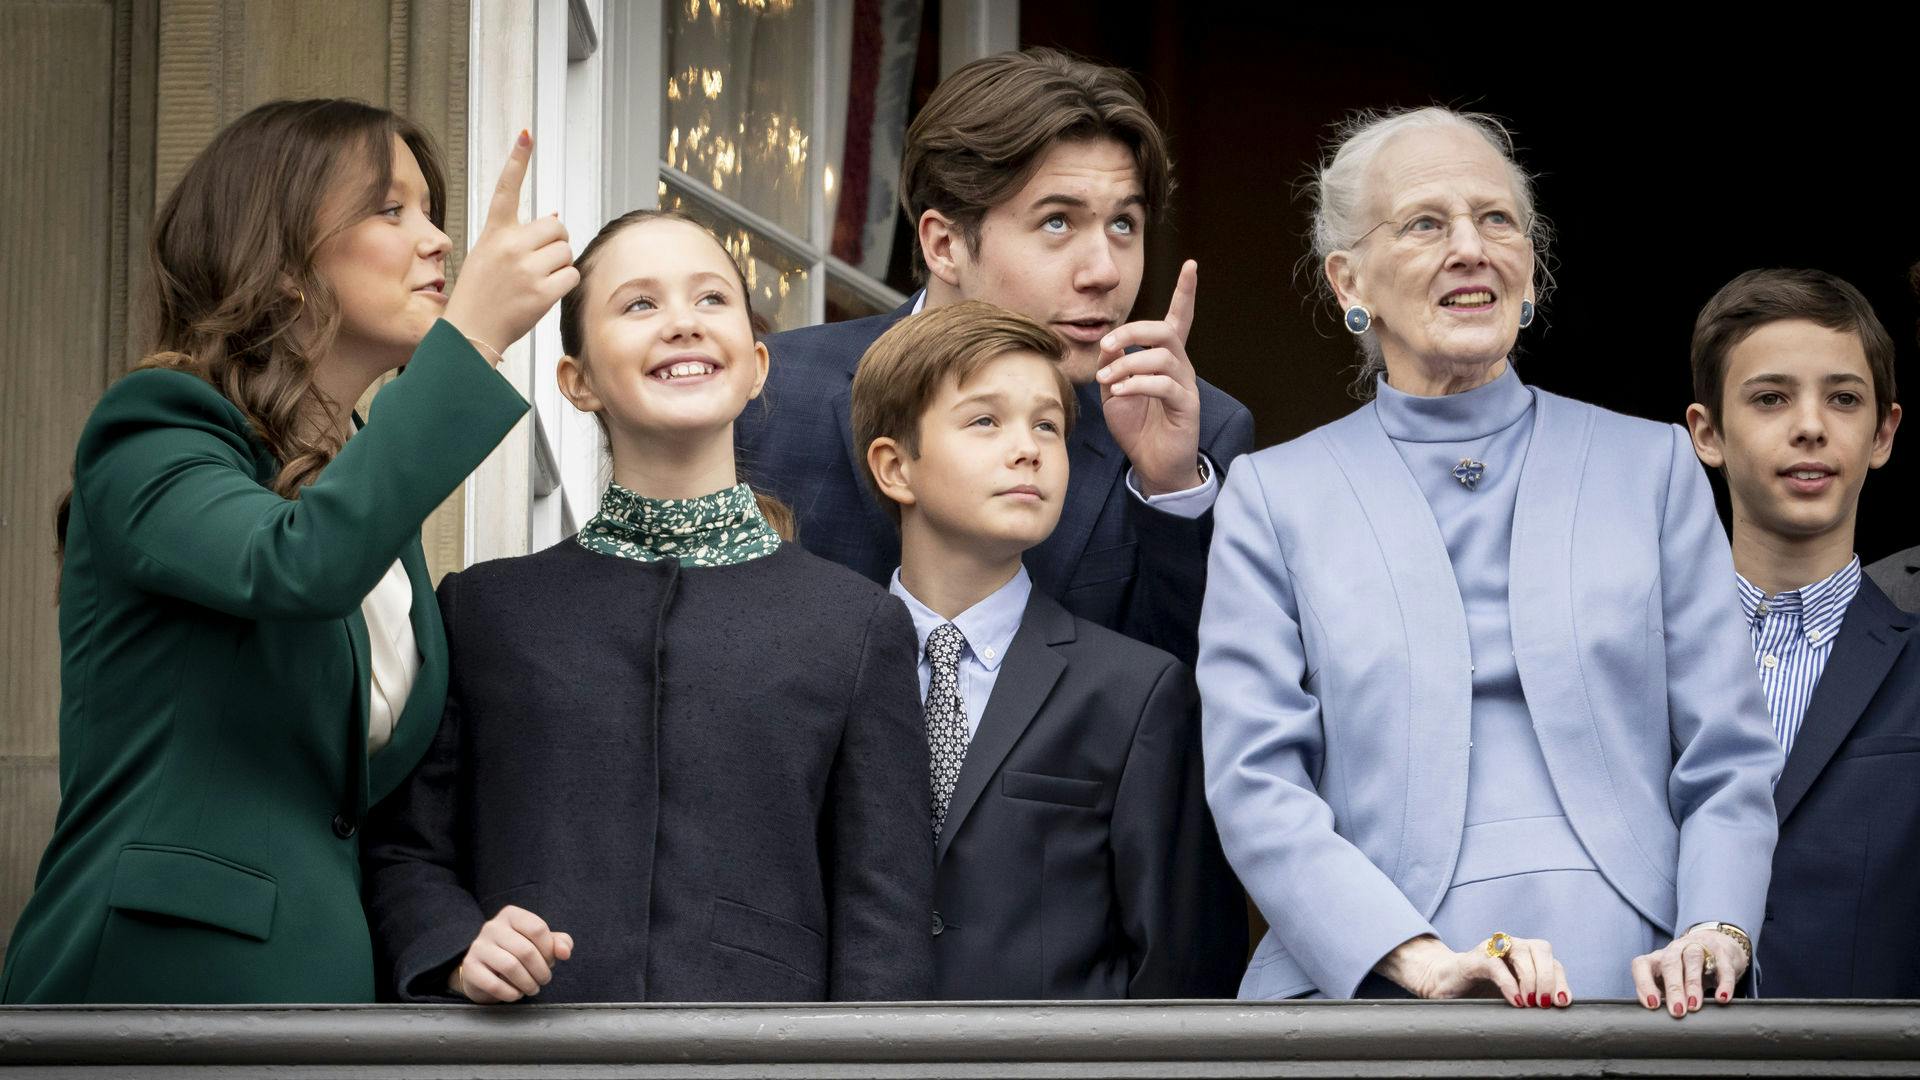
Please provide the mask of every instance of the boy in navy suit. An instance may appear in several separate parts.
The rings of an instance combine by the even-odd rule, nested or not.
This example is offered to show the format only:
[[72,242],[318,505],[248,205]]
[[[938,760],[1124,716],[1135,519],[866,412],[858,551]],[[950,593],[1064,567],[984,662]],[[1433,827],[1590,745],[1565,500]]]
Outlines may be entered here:
[[1043,48],[982,58],[953,73],[936,89],[907,132],[899,188],[921,291],[892,313],[786,332],[768,339],[771,362],[763,408],[748,409],[735,428],[741,461],[751,480],[796,510],[799,541],[811,551],[884,583],[900,560],[899,539],[862,476],[864,448],[850,430],[849,380],[860,357],[885,330],[910,314],[968,300],[985,301],[1032,318],[1060,337],[1080,421],[1065,450],[1072,463],[1072,485],[1055,499],[1061,525],[1024,557],[1035,587],[1082,617],[1193,661],[1215,499],[1225,467],[1252,449],[1253,421],[1246,407],[1199,377],[1186,348],[1197,290],[1197,264],[1186,262],[1168,307],[1129,322],[1140,289],[1148,239],[1159,231],[1174,182],[1165,138],[1144,105],[1139,84],[1127,73]]
[[1858,501],[1868,472],[1888,461],[1902,410],[1895,400],[1893,344],[1863,296],[1848,283],[1818,270],[1761,270],[1740,275],[1715,295],[1698,316],[1691,348],[1696,401],[1686,412],[1696,451],[1706,465],[1724,470],[1733,508],[1732,546],[1740,591],[1775,732],[1788,757],[1774,794],[1780,829],[1759,960],[1762,992],[1773,997],[1920,998],[1920,992],[1920,740],[1920,642],[1914,615],[1900,611],[1862,570],[1853,546]]
[[918,637],[929,750],[937,874],[934,913],[936,994],[946,1000],[1233,996],[1244,964],[1246,923],[1240,895],[1222,854],[1203,795],[1196,694],[1190,670],[1170,655],[1074,616],[1034,585],[1021,556],[1054,532],[1068,484],[1068,441],[1078,418],[1076,395],[1060,364],[1066,349],[1037,321],[970,301],[912,316],[882,335],[863,358],[852,384],[852,425],[869,483],[900,528],[901,562],[889,585],[910,609]]

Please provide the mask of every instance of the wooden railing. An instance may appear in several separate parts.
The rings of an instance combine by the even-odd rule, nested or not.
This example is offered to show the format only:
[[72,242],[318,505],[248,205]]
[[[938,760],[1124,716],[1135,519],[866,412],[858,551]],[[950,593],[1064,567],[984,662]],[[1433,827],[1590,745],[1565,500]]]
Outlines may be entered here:
[[1630,1004],[1586,1002],[1564,1010],[1515,1010],[1493,1002],[1241,1002],[920,1004],[841,1006],[180,1007],[0,1007],[0,1073],[70,1076],[611,1077],[964,1077],[1599,1076],[1920,1076],[1920,1005],[1866,1002],[1739,1002],[1678,1020]]

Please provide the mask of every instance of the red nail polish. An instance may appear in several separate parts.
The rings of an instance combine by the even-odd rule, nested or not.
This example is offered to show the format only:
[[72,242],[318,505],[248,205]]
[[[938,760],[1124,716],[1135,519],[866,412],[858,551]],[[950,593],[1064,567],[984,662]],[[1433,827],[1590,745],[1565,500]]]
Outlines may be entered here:
[[1718,993],[1719,1000],[1723,1003],[1730,1001],[1730,992],[1723,990]]
[[1656,1008],[1658,1005],[1658,1001],[1657,997],[1653,995],[1649,995],[1647,999],[1647,1004],[1649,1008]]
[[1688,1009],[1693,1010],[1698,1009],[1699,1005],[1698,997],[1693,996],[1688,997]]
[[1564,992],[1562,992],[1557,995],[1557,1003],[1562,1006],[1565,1006],[1568,1002],[1568,995]]
[[1514,1001],[1515,1007],[1524,1007],[1524,1001],[1517,993]]
[[1529,1006],[1535,1006],[1537,1003],[1535,993],[1528,993],[1526,996],[1526,1004]]
[[1539,1007],[1544,1009],[1552,1007],[1551,995],[1542,992],[1539,998]]

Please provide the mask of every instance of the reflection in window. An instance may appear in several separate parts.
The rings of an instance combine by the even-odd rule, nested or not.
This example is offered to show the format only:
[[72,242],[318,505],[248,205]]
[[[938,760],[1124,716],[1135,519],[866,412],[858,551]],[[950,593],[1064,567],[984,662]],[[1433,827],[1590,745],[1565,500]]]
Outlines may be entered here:
[[766,324],[758,328],[769,332],[791,329],[809,324],[810,276],[808,264],[764,237],[715,213],[702,203],[690,199],[664,181],[659,186],[659,206],[686,214],[710,228],[720,239],[743,273],[756,319]]
[[667,5],[666,94],[662,160],[799,236],[811,240],[808,156],[815,120],[813,116],[815,0],[673,0]]

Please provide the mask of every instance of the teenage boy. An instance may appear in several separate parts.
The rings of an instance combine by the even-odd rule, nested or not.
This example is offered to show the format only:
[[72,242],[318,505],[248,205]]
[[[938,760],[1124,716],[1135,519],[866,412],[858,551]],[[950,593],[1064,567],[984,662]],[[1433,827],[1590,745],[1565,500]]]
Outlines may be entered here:
[[1127,322],[1142,281],[1145,242],[1165,213],[1173,183],[1165,139],[1143,104],[1139,83],[1124,72],[1043,49],[992,56],[967,65],[941,83],[910,127],[901,165],[900,199],[915,232],[914,268],[925,288],[890,314],[772,336],[765,408],[749,409],[735,428],[742,461],[751,479],[795,509],[799,540],[810,550],[883,583],[900,560],[899,540],[884,509],[861,480],[864,450],[849,430],[848,382],[860,357],[884,331],[911,313],[967,300],[984,300],[1042,322],[1063,339],[1080,421],[1066,448],[1074,478],[1059,500],[1060,526],[1024,558],[1035,586],[1078,616],[1193,660],[1212,524],[1211,509],[1225,466],[1252,447],[1252,417],[1240,403],[1197,377],[1186,348],[1196,292],[1197,266],[1186,262],[1164,319]]
[[1080,403],[1061,366],[1066,350],[1049,327],[983,303],[961,303],[911,317],[883,334],[863,358],[851,386],[852,425],[867,480],[899,529],[901,560],[889,587],[910,609],[918,638],[932,781],[936,881],[934,913],[936,995],[947,1000],[1234,996],[1246,954],[1244,904],[1220,848],[1204,798],[1196,692],[1189,669],[1168,654],[1073,615],[1036,586],[1021,556],[1053,534],[1068,492],[1069,452]]
[[1774,791],[1780,830],[1759,961],[1765,994],[1777,997],[1920,998],[1920,727],[1920,620],[1898,609],[1862,571],[1853,547],[1858,501],[1867,472],[1887,462],[1902,412],[1895,400],[1892,342],[1860,292],[1831,274],[1804,270],[1764,270],[1745,273],[1725,286],[1698,315],[1691,345],[1695,401],[1686,412],[1696,451],[1706,465],[1723,470],[1732,501],[1732,548],[1760,677],[1787,763]]

